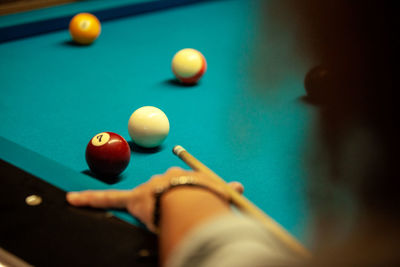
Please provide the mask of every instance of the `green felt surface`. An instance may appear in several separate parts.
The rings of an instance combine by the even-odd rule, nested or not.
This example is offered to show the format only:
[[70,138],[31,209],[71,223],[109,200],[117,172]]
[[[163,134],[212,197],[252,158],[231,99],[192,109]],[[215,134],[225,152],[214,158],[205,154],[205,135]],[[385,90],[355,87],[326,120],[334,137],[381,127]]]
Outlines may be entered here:
[[[102,23],[102,34],[94,44],[86,47],[72,45],[67,30],[6,43],[0,44],[0,115],[1,157],[6,160],[12,156],[14,164],[29,169],[35,155],[51,160],[40,160],[34,170],[35,174],[65,190],[76,190],[101,187],[112,188],[131,188],[146,181],[151,176],[165,171],[172,166],[187,167],[170,152],[174,145],[180,144],[227,181],[238,180],[244,184],[246,196],[304,242],[308,214],[305,191],[306,167],[304,154],[310,145],[309,132],[313,124],[313,108],[301,101],[304,91],[302,83],[306,70],[301,62],[284,71],[284,78],[272,84],[264,83],[260,86],[255,75],[253,59],[257,57],[255,50],[259,41],[260,2],[239,0],[210,2],[150,13]],[[161,108],[169,118],[171,127],[170,134],[160,149],[155,152],[133,150],[130,164],[117,183],[105,184],[85,174],[88,169],[84,158],[86,145],[94,134],[105,131],[113,131],[130,140],[127,129],[128,119],[134,110],[147,104]],[[170,66],[174,53],[187,46],[200,50],[207,59],[208,71],[198,85],[191,87],[180,86],[171,81],[173,77]],[[11,141],[32,152],[15,155],[7,141]],[[57,172],[52,169],[77,175],[73,183],[68,177],[58,178],[48,172]],[[288,49],[296,43],[278,43]]]

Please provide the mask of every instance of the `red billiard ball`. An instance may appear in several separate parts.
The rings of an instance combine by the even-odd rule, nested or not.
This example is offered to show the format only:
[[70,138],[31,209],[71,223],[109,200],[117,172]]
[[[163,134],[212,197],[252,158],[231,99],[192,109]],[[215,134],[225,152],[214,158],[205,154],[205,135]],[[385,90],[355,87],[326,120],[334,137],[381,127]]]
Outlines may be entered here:
[[314,102],[319,103],[325,103],[330,100],[333,96],[334,92],[334,84],[335,78],[334,80],[332,72],[325,66],[320,65],[311,69],[307,74],[304,81],[304,85],[308,98]]
[[125,139],[119,135],[115,133],[109,132],[103,132],[94,136],[89,142],[86,149],[86,160],[89,167],[91,171],[97,175],[104,177],[115,177],[121,174],[125,170],[129,163],[130,159],[131,153],[129,145]]

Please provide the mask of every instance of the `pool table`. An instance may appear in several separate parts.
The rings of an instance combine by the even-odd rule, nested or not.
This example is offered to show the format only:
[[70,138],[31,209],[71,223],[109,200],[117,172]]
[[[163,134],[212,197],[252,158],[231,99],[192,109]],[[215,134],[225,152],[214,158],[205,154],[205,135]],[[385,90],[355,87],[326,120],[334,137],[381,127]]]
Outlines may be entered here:
[[[9,36],[0,41],[0,160],[63,191],[94,189],[130,189],[146,181],[153,175],[162,173],[172,166],[188,167],[170,152],[175,145],[182,145],[192,154],[227,181],[241,180],[245,188],[244,195],[274,219],[308,247],[309,213],[306,186],[308,167],[305,154],[314,143],[310,133],[314,127],[315,107],[302,100],[305,94],[303,80],[311,62],[294,56],[290,62],[282,63],[288,56],[275,51],[289,51],[296,45],[287,28],[279,29],[285,38],[278,38],[265,29],[266,13],[261,1],[234,0],[220,1],[131,1],[119,1],[120,6],[100,6],[103,1],[88,1],[0,17],[0,32]],[[129,141],[132,149],[130,165],[117,179],[103,179],[90,172],[85,159],[86,145],[93,136],[105,130],[118,133]],[[163,110],[170,120],[170,132],[165,142],[157,149],[144,149],[134,145],[130,139],[127,128],[128,120],[133,111],[142,106],[154,106]],[[204,54],[209,67],[203,78],[195,86],[184,86],[175,80],[171,70],[171,59],[178,50],[189,47],[197,49]],[[92,45],[82,46],[72,43],[68,30],[68,21],[76,12],[87,11],[97,14],[102,23],[102,34]],[[114,215],[133,227],[142,227],[139,222],[124,211],[111,211]],[[269,77],[279,69],[282,77]],[[270,64],[263,64],[261,57]],[[1,179],[13,179],[12,175]]]

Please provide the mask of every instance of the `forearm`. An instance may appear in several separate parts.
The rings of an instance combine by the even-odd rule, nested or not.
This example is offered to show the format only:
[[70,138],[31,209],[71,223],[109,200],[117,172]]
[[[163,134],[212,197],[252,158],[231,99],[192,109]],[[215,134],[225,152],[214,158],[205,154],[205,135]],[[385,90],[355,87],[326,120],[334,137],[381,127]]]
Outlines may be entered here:
[[229,213],[231,211],[228,203],[210,191],[201,188],[182,186],[184,187],[175,188],[162,196],[161,205],[160,235],[159,235],[161,263],[164,265],[168,257],[173,250],[188,232],[197,226],[216,216]]

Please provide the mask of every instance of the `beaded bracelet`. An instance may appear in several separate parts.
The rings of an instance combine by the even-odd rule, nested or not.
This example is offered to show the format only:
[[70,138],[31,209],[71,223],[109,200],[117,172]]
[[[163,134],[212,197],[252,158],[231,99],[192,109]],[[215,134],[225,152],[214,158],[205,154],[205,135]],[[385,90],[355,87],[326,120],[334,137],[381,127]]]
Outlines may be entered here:
[[158,231],[160,221],[161,217],[161,197],[172,189],[177,187],[184,186],[188,186],[192,187],[201,188],[213,193],[225,201],[231,201],[225,196],[219,192],[203,184],[197,182],[196,178],[192,176],[178,176],[180,177],[175,177],[171,179],[169,184],[166,186],[157,188],[154,193],[155,199],[155,204],[153,216],[153,224]]

